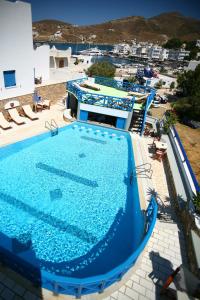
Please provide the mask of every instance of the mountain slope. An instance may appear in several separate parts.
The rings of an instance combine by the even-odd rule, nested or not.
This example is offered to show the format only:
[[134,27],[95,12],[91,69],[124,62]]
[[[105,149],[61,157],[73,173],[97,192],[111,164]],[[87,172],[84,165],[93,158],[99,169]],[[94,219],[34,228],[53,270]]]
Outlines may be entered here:
[[38,32],[37,40],[44,40],[55,39],[54,35],[59,29],[62,33],[62,37],[55,38],[60,41],[69,42],[92,41],[95,43],[117,43],[125,41],[129,41],[136,39],[139,41],[165,42],[168,38],[176,37],[185,40],[191,40],[200,39],[200,20],[186,17],[176,12],[172,12],[170,13],[164,13],[148,19],[140,16],[134,16],[110,21],[105,23],[87,26],[79,26],[55,20],[45,20],[33,23],[34,30]]

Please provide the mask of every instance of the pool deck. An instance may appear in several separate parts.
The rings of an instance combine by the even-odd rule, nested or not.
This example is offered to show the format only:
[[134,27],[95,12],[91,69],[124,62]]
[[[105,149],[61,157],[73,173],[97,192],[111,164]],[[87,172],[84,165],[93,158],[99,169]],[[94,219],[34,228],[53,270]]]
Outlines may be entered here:
[[[152,138],[143,138],[136,134],[131,134],[132,138],[135,160],[137,166],[143,163],[151,163],[153,171],[153,175],[151,179],[145,178],[138,178],[138,183],[141,202],[141,206],[144,210],[147,207],[150,196],[155,189],[159,196],[159,208],[160,216],[156,224],[154,231],[146,248],[136,264],[124,277],[121,281],[113,285],[102,294],[95,294],[82,297],[83,300],[96,300],[100,299],[107,300],[121,300],[160,299],[159,293],[160,289],[160,281],[164,281],[173,270],[183,262],[187,263],[185,244],[183,233],[171,205],[171,197],[167,182],[163,163],[152,159],[149,150],[149,146],[152,142]],[[10,300],[15,299],[34,300],[45,299],[45,300],[76,299],[74,297],[59,295],[55,295],[48,290],[35,288],[30,282],[4,266],[0,266],[0,299]],[[40,113],[40,120],[36,121],[30,121],[25,125],[17,126],[9,131],[5,131],[1,130],[0,137],[0,145],[5,145],[46,131],[44,125],[45,121],[54,118],[60,127],[67,124],[62,118],[64,106],[60,102],[56,105],[51,107],[50,111],[44,111]]]
[[51,119],[54,119],[59,127],[62,127],[70,123],[65,121],[63,118],[63,113],[65,109],[65,107],[61,100],[56,105],[52,105],[49,111],[49,109],[45,109],[37,113],[39,119],[37,120],[32,121],[28,118],[24,118],[26,123],[21,125],[18,125],[13,122],[10,122],[12,128],[5,130],[4,130],[0,128],[0,147],[12,143],[37,135],[44,132],[47,132],[48,130],[45,126],[45,122],[47,121],[51,122]]

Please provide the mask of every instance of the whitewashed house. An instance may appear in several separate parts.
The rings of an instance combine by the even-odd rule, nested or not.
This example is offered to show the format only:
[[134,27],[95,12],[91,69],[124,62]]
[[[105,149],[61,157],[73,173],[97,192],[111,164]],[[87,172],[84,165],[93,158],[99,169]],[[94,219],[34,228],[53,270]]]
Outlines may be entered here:
[[0,35],[1,39],[0,52],[0,100],[33,93],[35,85],[34,82],[36,76],[46,80],[49,75],[49,50],[46,45],[40,47],[35,50],[33,47],[32,26],[31,5],[28,3],[19,1],[13,2],[0,0]]
[[52,69],[65,68],[69,66],[70,61],[72,52],[71,47],[70,47],[66,50],[58,50],[54,45],[50,50],[50,68]]
[[171,60],[183,61],[185,59],[189,57],[190,51],[188,51],[182,48],[176,50],[174,49],[170,49],[169,52],[168,59]]
[[0,52],[0,100],[25,94],[32,93],[34,89],[34,77],[33,54],[32,24],[31,9],[31,5],[27,3],[18,1],[16,2],[10,2],[2,0],[0,2],[0,35],[1,39]]
[[49,79],[50,73],[49,63],[50,51],[50,46],[48,45],[43,45],[34,49],[33,54],[34,75],[34,78],[40,79],[42,81],[40,82],[46,81]]
[[129,44],[123,43],[119,44],[117,44],[114,46],[113,53],[116,54],[127,55],[131,52],[131,48]]
[[148,49],[148,57],[154,60],[160,60],[160,59],[162,52],[162,47],[156,45],[151,47]]

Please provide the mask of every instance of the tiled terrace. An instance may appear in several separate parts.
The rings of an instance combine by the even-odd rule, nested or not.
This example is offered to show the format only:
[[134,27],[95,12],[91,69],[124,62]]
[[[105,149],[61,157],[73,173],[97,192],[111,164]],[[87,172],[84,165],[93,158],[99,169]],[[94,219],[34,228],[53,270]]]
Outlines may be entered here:
[[[165,280],[172,271],[183,262],[187,261],[183,234],[181,228],[171,207],[171,197],[166,178],[163,164],[151,158],[149,151],[149,146],[153,141],[148,138],[142,138],[135,134],[132,135],[134,153],[136,162],[136,166],[148,162],[152,164],[153,174],[152,179],[144,178],[138,178],[139,189],[142,208],[145,209],[151,194],[156,190],[158,194],[158,201],[160,205],[159,216],[152,236],[142,256],[132,270],[124,277],[122,281],[112,286],[102,294],[89,295],[81,298],[85,300],[96,300],[101,299],[106,300],[155,299],[163,299],[159,297],[160,285],[160,281]],[[74,299],[74,297],[65,296],[52,294],[50,291],[38,289],[32,286],[32,284],[6,267],[0,266],[0,299],[10,300],[13,299],[24,299],[28,300],[45,299],[51,300],[52,299]],[[60,107],[54,108],[57,113],[57,117],[54,116],[61,127],[64,124],[61,117],[62,107],[58,113]],[[43,120],[40,121],[44,132],[44,120],[50,118],[51,111],[47,112]],[[25,138],[27,133],[27,128],[20,132],[20,136]],[[16,128],[16,135],[12,140],[19,139]],[[35,131],[28,133],[31,135],[40,133]]]

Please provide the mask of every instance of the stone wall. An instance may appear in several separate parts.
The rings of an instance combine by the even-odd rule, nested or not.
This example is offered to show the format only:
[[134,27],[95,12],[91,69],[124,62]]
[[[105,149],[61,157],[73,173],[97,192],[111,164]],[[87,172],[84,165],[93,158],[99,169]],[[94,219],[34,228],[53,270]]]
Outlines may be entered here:
[[[66,94],[67,94],[66,89],[66,83],[60,83],[56,84],[38,87],[35,89],[38,91],[38,95],[40,95],[43,99],[47,99],[51,101],[51,104],[55,104],[56,102],[65,98]],[[3,111],[6,103],[12,100],[18,100],[20,103],[20,105],[29,104],[33,104],[33,94],[29,94],[21,96],[12,98],[13,99],[9,99],[1,100],[0,103],[0,111]]]

